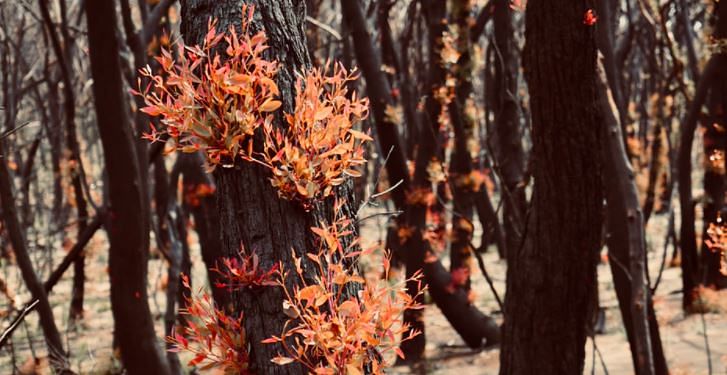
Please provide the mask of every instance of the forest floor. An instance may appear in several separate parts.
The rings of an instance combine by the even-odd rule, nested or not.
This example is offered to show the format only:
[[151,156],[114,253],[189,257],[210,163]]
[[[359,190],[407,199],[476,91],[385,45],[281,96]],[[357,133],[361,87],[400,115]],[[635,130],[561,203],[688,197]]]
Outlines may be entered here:
[[[680,269],[667,266],[654,299],[663,343],[671,374],[709,374],[708,355],[705,346],[705,332],[709,343],[712,374],[727,374],[727,291],[712,294],[709,299],[715,312],[685,316],[681,308],[681,289]],[[82,374],[119,373],[119,362],[112,350],[112,333],[113,325],[110,308],[107,268],[107,245],[103,233],[99,231],[89,247],[87,261],[86,318],[74,327],[69,326],[67,317],[72,271],[68,272],[52,293],[51,300],[56,318],[71,353],[72,369]],[[427,345],[426,350],[427,360],[416,368],[395,367],[390,374],[441,374],[474,375],[497,374],[499,365],[499,348],[477,351],[467,348],[436,307],[430,304],[425,311]],[[604,261],[598,265],[600,306],[605,310],[605,331],[594,338],[601,356],[594,359],[593,342],[589,339],[586,344],[585,374],[633,374],[631,356],[622,323],[607,261],[605,256]],[[35,314],[31,314],[14,334],[14,343],[0,350],[0,374],[23,373],[49,373],[45,359],[38,363],[33,362],[32,351],[40,358],[45,358],[45,347]],[[157,323],[157,332],[162,336],[165,300],[166,265],[159,259],[150,261],[149,274],[150,306]],[[652,218],[649,224],[649,265],[653,281],[662,261],[664,230],[667,221],[663,214]],[[476,295],[476,304],[484,313],[491,314],[501,323],[502,319],[495,298],[479,272],[476,268],[472,276]],[[499,259],[493,248],[483,256],[499,295],[505,296],[505,263]],[[13,288],[18,306],[29,299],[29,295],[22,285],[17,267],[3,260],[0,275]],[[383,220],[368,220],[362,228],[362,242],[370,244],[385,238]],[[204,279],[204,271],[198,247],[193,245],[193,280],[198,286]],[[8,300],[0,295],[0,312],[8,310]],[[50,265],[45,265],[39,272],[43,280],[49,273]],[[0,322],[0,327],[5,327],[10,318],[6,316]],[[63,256],[60,249],[55,256],[56,263]],[[39,258],[37,264],[45,264]]]

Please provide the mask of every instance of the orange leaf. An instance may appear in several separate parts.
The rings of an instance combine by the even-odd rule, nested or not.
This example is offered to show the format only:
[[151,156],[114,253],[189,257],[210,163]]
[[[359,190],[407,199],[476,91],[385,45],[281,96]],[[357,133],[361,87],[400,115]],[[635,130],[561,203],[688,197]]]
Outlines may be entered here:
[[280,101],[276,100],[268,99],[257,109],[261,112],[272,112],[278,109],[282,104]]
[[333,108],[331,107],[326,106],[316,111],[314,118],[315,121],[319,121],[323,120],[327,118],[332,114]]
[[294,362],[294,360],[293,359],[289,357],[278,356],[273,358],[270,361],[278,365],[285,365]]
[[200,363],[206,359],[206,355],[204,354],[197,354],[193,359],[189,361],[188,365],[191,366],[195,366]]
[[359,139],[365,141],[373,141],[373,137],[372,139],[368,134],[352,129],[348,131],[352,134],[352,135],[354,138]]
[[145,113],[151,116],[157,116],[161,114],[162,113],[160,109],[156,106],[148,106],[140,109],[140,111]]
[[312,285],[304,288],[300,290],[297,294],[298,299],[303,300],[312,300],[316,298],[320,293],[320,287],[317,285]]

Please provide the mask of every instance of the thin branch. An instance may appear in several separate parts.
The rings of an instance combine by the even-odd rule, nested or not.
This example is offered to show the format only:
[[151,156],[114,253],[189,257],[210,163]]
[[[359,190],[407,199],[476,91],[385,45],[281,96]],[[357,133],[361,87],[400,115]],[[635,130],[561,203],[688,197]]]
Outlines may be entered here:
[[2,133],[0,133],[0,140],[1,140],[15,133],[33,122],[29,121],[26,121],[26,122],[19,125],[11,129],[7,130]]
[[341,41],[343,39],[340,33],[334,29],[330,26],[312,17],[306,15],[305,19],[307,22],[327,32],[334,37],[337,41]]
[[[495,287],[493,281],[489,275],[486,269],[484,261],[482,255],[479,251],[474,251],[476,257],[478,262],[479,267],[493,294],[499,306],[500,310],[504,316],[504,309],[503,304]],[[470,241],[470,246],[474,247]]]
[[12,334],[18,326],[22,323],[24,319],[37,305],[40,301],[36,299],[31,302],[31,303],[26,305],[20,312],[16,318],[12,321],[8,328],[5,329],[0,337],[0,349],[8,341]]
[[[670,208],[669,221],[666,237],[664,241],[663,252],[662,258],[658,274],[653,286],[650,288],[652,297],[654,295],[660,283],[665,266],[668,250],[672,233],[674,229],[674,224],[675,216],[672,208]],[[676,242],[674,245],[676,246]]]
[[373,214],[357,220],[356,223],[359,224],[362,222],[372,218],[380,216],[397,217],[403,213],[405,211],[397,210],[395,211],[385,212],[375,213]]

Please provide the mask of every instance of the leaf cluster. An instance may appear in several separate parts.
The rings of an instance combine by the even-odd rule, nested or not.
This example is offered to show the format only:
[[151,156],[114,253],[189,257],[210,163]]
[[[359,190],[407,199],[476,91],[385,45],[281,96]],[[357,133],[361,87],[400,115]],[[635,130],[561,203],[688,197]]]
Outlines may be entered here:
[[[420,282],[422,277],[419,272],[410,279],[391,285],[385,279],[366,283],[363,278],[355,274],[352,267],[346,267],[343,260],[361,255],[356,242],[345,247],[339,239],[351,231],[351,220],[341,219],[328,226],[323,226],[311,229],[319,238],[320,247],[318,251],[306,254],[305,258],[295,258],[297,279],[304,280],[304,266],[313,265],[318,275],[314,282],[305,282],[291,290],[285,282],[289,276],[286,272],[279,271],[279,284],[285,293],[284,309],[290,318],[282,335],[273,337],[264,342],[282,344],[285,352],[272,361],[282,365],[294,362],[302,363],[314,374],[362,374],[366,372],[381,374],[389,364],[385,357],[387,353],[392,352],[403,358],[399,345],[420,333],[409,329],[402,319],[405,310],[423,308],[415,300],[426,288],[417,288],[419,295],[411,297],[406,291],[406,282],[412,280]],[[347,295],[351,282],[362,286],[356,296]],[[389,261],[385,259],[383,269],[385,276],[389,271]]]
[[[264,31],[251,35],[249,28],[253,7],[244,7],[240,34],[232,26],[227,33],[217,33],[216,22],[211,21],[201,46],[188,47],[179,41],[176,61],[167,49],[156,59],[161,68],[157,75],[148,66],[139,72],[151,83],[132,93],[143,97],[146,105],[140,110],[152,117],[160,117],[163,128],[158,129],[152,124],[150,133],[144,136],[151,141],[170,140],[172,147],[167,151],[204,152],[210,172],[218,166],[232,167],[237,160],[257,163],[270,169],[272,176],[270,180],[282,198],[301,203],[308,210],[315,202],[332,195],[334,188],[342,184],[347,176],[356,177],[361,175],[356,167],[365,164],[363,144],[373,138],[353,128],[368,115],[368,100],[357,98],[356,93],[349,93],[348,85],[358,77],[339,64],[301,72],[296,83],[295,107],[293,113],[283,113],[284,126],[274,126],[276,114],[282,104],[277,98],[281,95],[275,80],[279,63],[264,59],[263,53],[268,47]],[[254,151],[253,140],[258,128],[263,133],[263,145]],[[217,53],[224,48],[224,58]]]

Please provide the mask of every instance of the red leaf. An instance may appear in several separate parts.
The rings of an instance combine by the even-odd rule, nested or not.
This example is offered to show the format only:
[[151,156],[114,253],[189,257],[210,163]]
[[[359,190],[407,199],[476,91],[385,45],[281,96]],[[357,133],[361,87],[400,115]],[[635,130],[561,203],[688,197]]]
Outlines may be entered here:
[[588,26],[592,26],[596,23],[598,18],[594,13],[592,9],[589,9],[585,12],[584,17],[583,24],[587,25]]
[[190,366],[195,366],[200,363],[206,359],[206,355],[204,354],[198,354],[187,364]]

